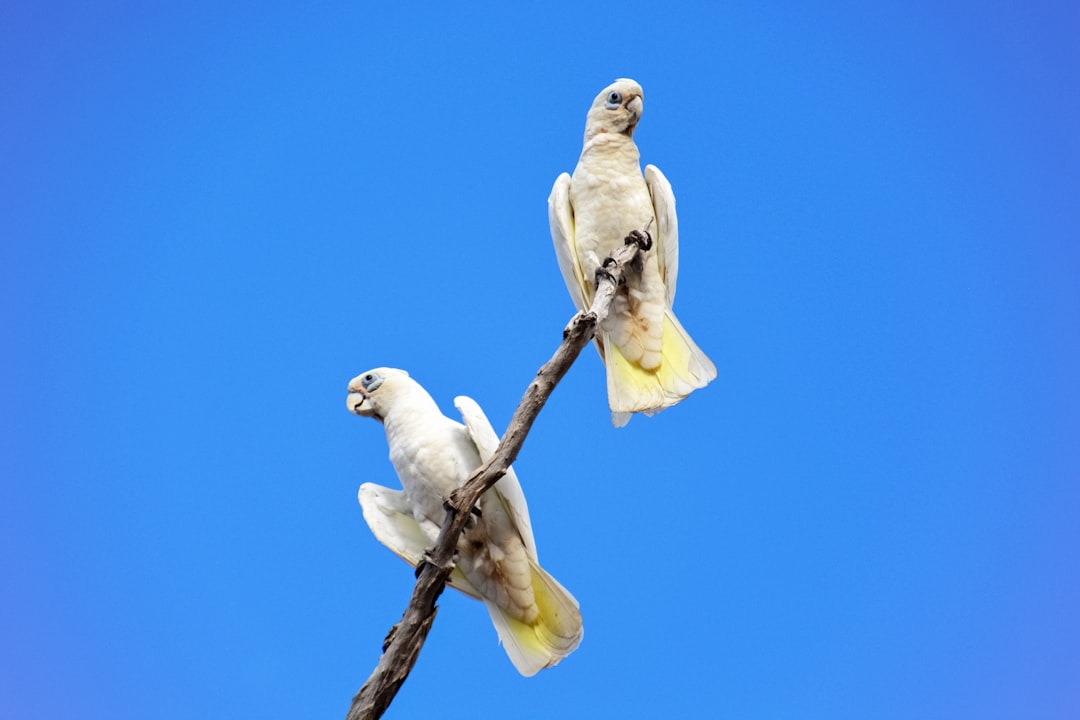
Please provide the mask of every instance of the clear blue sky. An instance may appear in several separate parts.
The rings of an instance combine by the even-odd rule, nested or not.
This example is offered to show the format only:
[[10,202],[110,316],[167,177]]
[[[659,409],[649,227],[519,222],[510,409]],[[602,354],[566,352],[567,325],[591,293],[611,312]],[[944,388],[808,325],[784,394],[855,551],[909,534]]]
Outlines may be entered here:
[[498,718],[1076,718],[1080,712],[1080,13],[1075,3],[641,3],[434,3],[422,13],[387,9],[387,3],[253,4],[248,10],[215,3],[8,3],[0,13],[0,423],[0,717],[45,719],[339,718],[375,662],[383,636],[405,607],[413,573],[370,535],[354,496],[361,481],[396,485],[380,426],[345,412],[346,381],[374,365],[405,367],[451,413],[455,394],[475,397],[501,432],[533,373],[553,351],[573,310],[550,248],[545,199],[557,174],[574,168],[590,100],[615,77],[634,77],[646,90],[638,147],[674,184],[682,233],[678,317],[717,364],[720,378],[679,407],[615,432],[609,424],[600,359],[589,349],[550,399],[518,461],[544,565],[580,599],[587,632],[579,650],[556,669],[525,680],[507,662],[481,604],[448,592],[428,644],[387,717]]

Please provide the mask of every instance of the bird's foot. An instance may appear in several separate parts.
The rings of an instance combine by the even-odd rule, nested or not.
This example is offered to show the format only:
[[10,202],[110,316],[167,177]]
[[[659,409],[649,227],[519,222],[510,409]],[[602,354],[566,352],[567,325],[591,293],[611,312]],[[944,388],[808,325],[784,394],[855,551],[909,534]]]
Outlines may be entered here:
[[[457,513],[458,509],[455,503],[457,499],[455,495],[458,491],[454,491],[450,498],[443,501],[443,508],[448,512]],[[482,512],[478,506],[472,506],[469,513],[477,518],[482,518]]]
[[429,549],[424,551],[420,561],[417,564],[415,568],[415,577],[419,578],[425,565],[430,565],[438,570],[451,570],[454,565],[453,561],[444,566],[437,562],[432,554],[432,550]]
[[636,244],[642,252],[647,252],[652,248],[653,242],[650,233],[646,230],[642,231],[636,230],[632,230],[624,240],[624,245]]
[[601,280],[605,279],[612,284],[617,286],[619,283],[611,272],[607,268],[617,263],[612,257],[606,257],[601,266],[596,269],[594,283],[596,287],[599,287]]
[[[469,516],[466,519],[465,529],[471,529],[475,526],[477,521],[482,518],[482,513],[478,506],[474,506],[470,508]],[[450,498],[444,500],[443,505],[444,509],[449,513],[457,513],[458,509],[456,503],[457,499],[453,493]],[[457,490],[453,491],[456,495]]]

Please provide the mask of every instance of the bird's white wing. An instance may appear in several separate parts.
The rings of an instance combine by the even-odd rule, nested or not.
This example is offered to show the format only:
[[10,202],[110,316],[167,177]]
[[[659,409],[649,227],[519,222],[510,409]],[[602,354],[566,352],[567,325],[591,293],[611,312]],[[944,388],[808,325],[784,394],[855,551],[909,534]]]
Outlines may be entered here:
[[651,196],[657,224],[653,237],[660,266],[660,270],[665,286],[666,299],[668,307],[672,306],[675,294],[678,269],[678,227],[674,196],[670,183],[657,167],[650,164],[645,167],[644,176]]
[[550,230],[559,266],[565,283],[573,301],[579,310],[585,310],[591,301],[578,256],[575,238],[575,229],[573,209],[570,202],[571,176],[567,173],[562,173],[555,182],[548,200]]
[[[360,486],[358,496],[365,520],[378,540],[398,556],[414,567],[423,559],[424,553],[428,550],[429,540],[413,517],[412,511],[404,493],[372,483],[365,483]],[[481,595],[466,579],[460,569],[454,568],[448,583],[454,588],[475,599],[483,599]]]
[[[523,491],[512,466],[493,488],[501,499],[516,527],[527,553],[533,560],[539,562],[527,505]],[[457,396],[453,402],[461,414],[467,430],[475,445],[482,462],[487,462],[494,454],[499,444],[499,438],[483,411],[475,401],[466,396]]]

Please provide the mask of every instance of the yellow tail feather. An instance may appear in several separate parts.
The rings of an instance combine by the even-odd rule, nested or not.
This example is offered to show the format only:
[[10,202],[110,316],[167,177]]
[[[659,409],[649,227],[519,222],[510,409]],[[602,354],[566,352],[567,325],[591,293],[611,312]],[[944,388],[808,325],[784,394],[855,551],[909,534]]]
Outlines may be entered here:
[[626,359],[613,342],[602,342],[607,373],[609,404],[617,427],[629,420],[629,413],[640,412],[652,414],[678,403],[696,389],[703,387],[717,377],[717,371],[713,364],[688,335],[672,312],[665,311],[661,365],[655,370],[644,370],[637,364]]
[[491,601],[485,601],[501,642],[516,669],[524,676],[531,676],[543,669],[556,665],[578,646],[583,636],[582,620],[576,600],[553,578],[534,563],[530,563],[532,568],[532,587],[539,615],[532,623],[526,623],[508,615]]

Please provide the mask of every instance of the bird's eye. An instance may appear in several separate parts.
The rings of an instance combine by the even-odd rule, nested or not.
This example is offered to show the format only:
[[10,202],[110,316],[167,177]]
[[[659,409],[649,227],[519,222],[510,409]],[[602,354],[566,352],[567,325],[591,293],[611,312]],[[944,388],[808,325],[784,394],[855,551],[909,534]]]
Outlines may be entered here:
[[367,373],[361,380],[362,387],[368,392],[372,392],[378,388],[383,382],[383,378],[377,373]]
[[608,109],[616,109],[622,104],[622,96],[620,92],[612,90],[607,96],[605,106]]

